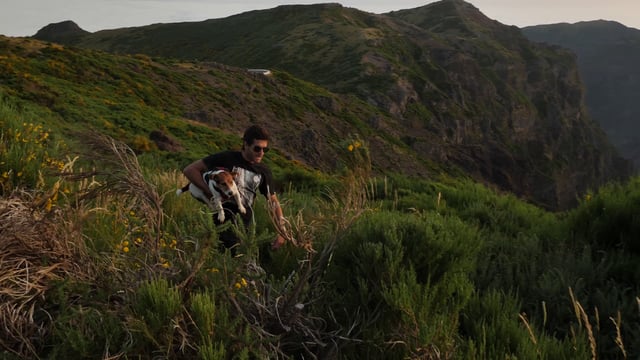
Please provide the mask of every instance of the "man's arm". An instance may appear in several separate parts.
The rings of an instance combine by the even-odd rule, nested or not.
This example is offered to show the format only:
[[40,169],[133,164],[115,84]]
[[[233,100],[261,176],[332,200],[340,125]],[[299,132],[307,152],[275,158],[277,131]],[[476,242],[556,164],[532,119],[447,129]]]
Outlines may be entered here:
[[286,240],[281,234],[282,231],[284,231],[284,223],[285,219],[284,218],[282,209],[275,193],[274,193],[269,196],[269,201],[273,209],[273,214],[275,217],[275,223],[280,229],[276,229],[278,234],[276,238],[272,244],[272,249],[275,250],[279,248],[285,244]]
[[207,166],[202,159],[200,159],[190,164],[184,168],[183,173],[188,180],[202,190],[207,197],[210,198],[214,195],[210,191],[202,176],[202,174],[208,170]]
[[270,200],[273,205],[274,209],[274,214],[276,215],[276,219],[280,221],[283,217],[283,212],[276,195],[275,193],[274,193],[270,195]]

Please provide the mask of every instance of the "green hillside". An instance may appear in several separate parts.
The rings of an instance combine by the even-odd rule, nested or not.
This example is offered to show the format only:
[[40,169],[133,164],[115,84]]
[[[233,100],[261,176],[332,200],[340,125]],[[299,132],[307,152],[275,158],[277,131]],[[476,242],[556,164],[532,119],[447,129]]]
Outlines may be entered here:
[[[1,37],[0,42],[0,262],[0,358],[9,359],[169,358],[174,359],[358,359],[539,359],[634,358],[640,355],[638,283],[640,181],[636,178],[587,192],[570,211],[553,213],[460,176],[460,169],[419,158],[400,130],[399,120],[354,97],[338,95],[277,69],[272,77],[250,75],[243,69],[215,63],[195,63],[141,55],[123,56],[33,40]],[[208,212],[189,196],[175,197],[175,189],[186,182],[179,170],[187,163],[217,150],[238,147],[240,130],[252,122],[263,123],[275,133],[274,150],[267,157],[279,185],[290,242],[276,252],[268,248],[275,234],[263,199],[255,205],[256,226],[238,230],[242,239],[237,258],[217,251],[218,233]],[[427,177],[404,176],[406,169],[426,172]]]
[[[417,158],[431,163],[446,164],[460,169],[471,177],[550,209],[569,209],[587,190],[614,180],[626,178],[631,172],[631,164],[619,155],[602,130],[591,118],[584,104],[584,89],[574,57],[570,52],[528,41],[517,28],[503,25],[486,17],[475,6],[460,0],[443,0],[419,8],[378,15],[335,4],[289,5],[196,23],[159,24],[141,27],[72,34],[65,38],[55,37],[56,25],[36,34],[36,38],[121,54],[140,54],[192,61],[211,61],[241,68],[264,68],[287,73],[341,95],[359,99],[378,114],[372,117],[358,114],[364,125],[377,134],[390,134],[398,145]],[[402,168],[402,174],[423,177],[428,174],[421,166]],[[391,156],[397,159],[406,157],[394,152]],[[299,131],[294,137],[307,137]]]
[[[374,168],[381,172],[402,172],[408,168],[418,173],[441,172],[436,165],[418,157],[401,140],[395,121],[372,107],[354,98],[335,95],[312,84],[301,81],[281,71],[270,77],[250,74],[244,70],[214,63],[189,63],[150,58],[144,55],[128,56],[114,56],[106,53],[69,48],[25,39],[1,38],[4,56],[1,60],[3,91],[8,95],[38,105],[43,112],[51,113],[65,133],[73,138],[90,128],[125,141],[145,158],[156,159],[165,168],[179,168],[196,159],[223,148],[238,146],[241,131],[250,124],[256,122],[268,125],[276,135],[276,154],[272,160],[283,167],[292,166],[292,161],[302,166],[291,167],[303,171],[329,171],[338,169],[342,146],[349,136],[361,136],[379,149],[372,157]],[[158,134],[168,139],[169,143],[154,141]],[[376,120],[376,130],[368,122]]]

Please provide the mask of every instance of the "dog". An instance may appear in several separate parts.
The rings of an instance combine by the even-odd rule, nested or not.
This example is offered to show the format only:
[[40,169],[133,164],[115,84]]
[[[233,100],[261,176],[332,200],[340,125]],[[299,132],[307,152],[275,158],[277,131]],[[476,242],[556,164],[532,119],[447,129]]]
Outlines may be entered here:
[[215,170],[206,172],[202,174],[204,180],[213,195],[209,200],[202,190],[191,182],[182,188],[176,190],[176,194],[179,195],[185,192],[189,191],[193,197],[209,206],[213,211],[218,213],[218,220],[224,223],[225,216],[222,203],[229,199],[233,199],[236,203],[240,212],[245,215],[247,209],[243,206],[238,188],[234,180],[238,173],[222,170]]

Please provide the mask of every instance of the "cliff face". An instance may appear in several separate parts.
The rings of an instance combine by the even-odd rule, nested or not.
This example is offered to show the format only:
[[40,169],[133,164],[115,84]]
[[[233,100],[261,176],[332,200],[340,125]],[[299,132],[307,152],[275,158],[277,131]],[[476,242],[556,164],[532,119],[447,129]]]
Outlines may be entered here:
[[[521,196],[547,208],[564,209],[575,204],[579,194],[613,179],[625,178],[630,172],[629,163],[619,157],[597,124],[592,121],[583,104],[584,92],[574,56],[566,50],[529,42],[517,28],[503,25],[486,17],[472,5],[460,0],[444,0],[427,6],[380,15],[371,14],[333,4],[302,6],[286,6],[197,23],[155,25],[148,27],[97,32],[73,41],[75,45],[127,53],[141,52],[153,55],[213,61],[239,67],[280,69],[337,93],[356,96],[375,106],[394,119],[393,124],[365,119],[375,131],[384,132],[402,142],[422,159],[461,168],[470,176]],[[328,139],[320,124],[312,129],[292,129],[291,138],[304,138],[303,131],[311,131],[317,139]],[[426,175],[408,167],[402,170],[408,175]]]
[[523,29],[523,33],[531,40],[561,46],[577,54],[577,62],[586,88],[585,101],[591,115],[602,127],[613,143],[620,151],[623,156],[632,160],[636,169],[640,169],[640,104],[637,100],[640,96],[640,30],[627,27],[616,22],[600,20],[570,24],[553,24],[528,27]]
[[[440,39],[448,46],[437,49],[427,46],[420,46],[430,53],[428,58],[434,65],[426,86],[414,87],[417,101],[432,114],[427,128],[438,134],[439,142],[429,143],[417,141],[415,145],[437,157],[460,165],[470,173],[515,193],[532,198],[544,205],[554,204],[561,209],[574,205],[578,193],[614,178],[623,178],[631,172],[630,164],[621,158],[609,143],[603,131],[591,119],[584,105],[584,90],[574,55],[565,50],[529,42],[517,28],[505,26],[487,18],[471,5],[462,1],[444,1],[416,9],[393,12],[389,16],[417,25]],[[416,123],[420,117],[406,107],[400,112],[410,121]]]

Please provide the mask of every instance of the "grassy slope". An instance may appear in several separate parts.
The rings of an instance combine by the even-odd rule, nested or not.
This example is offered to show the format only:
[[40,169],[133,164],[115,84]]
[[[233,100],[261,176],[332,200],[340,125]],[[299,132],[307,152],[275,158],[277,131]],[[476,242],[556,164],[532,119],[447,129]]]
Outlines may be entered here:
[[[237,147],[242,129],[253,122],[265,124],[274,133],[276,153],[269,158],[283,167],[291,167],[290,172],[297,168],[287,159],[324,171],[335,171],[340,163],[338,153],[354,135],[380,149],[374,154],[373,167],[381,171],[401,171],[408,168],[424,173],[437,167],[418,158],[398,137],[393,121],[357,99],[337,96],[318,87],[280,72],[269,78],[249,74],[242,70],[217,64],[170,62],[142,56],[117,56],[23,39],[3,38],[1,44],[5,54],[1,60],[3,87],[6,94],[34,103],[58,116],[60,127],[76,132],[91,128],[122,139],[139,151],[159,158],[157,163],[178,168],[194,159],[223,148]],[[178,152],[159,151],[149,139],[149,133],[155,130],[161,131],[178,142],[182,149]],[[370,124],[373,118],[376,122],[377,131]]]

